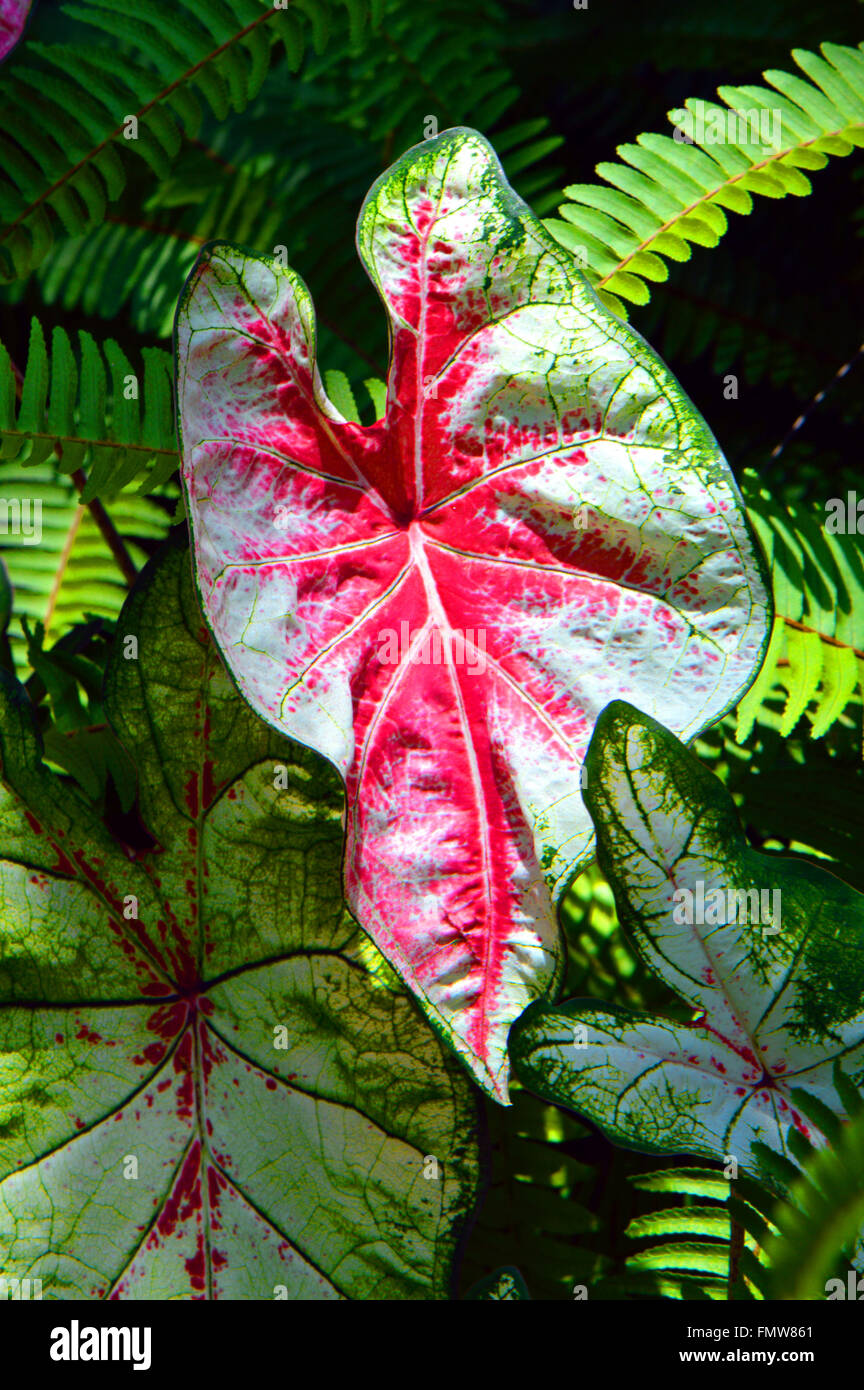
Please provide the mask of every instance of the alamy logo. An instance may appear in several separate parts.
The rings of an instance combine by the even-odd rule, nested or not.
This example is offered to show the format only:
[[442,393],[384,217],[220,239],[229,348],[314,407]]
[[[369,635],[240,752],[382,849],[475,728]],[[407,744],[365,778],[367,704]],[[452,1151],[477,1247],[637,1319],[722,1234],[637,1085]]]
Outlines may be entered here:
[[845,1285],[843,1280],[838,1277],[828,1279],[824,1287],[827,1301],[839,1300],[864,1301],[864,1277],[858,1277],[856,1271],[850,1269],[847,1274]]
[[825,525],[826,533],[846,535],[864,534],[864,498],[859,499],[857,492],[849,490],[845,498],[831,498],[826,501],[825,508],[828,514]]
[[674,125],[673,138],[677,143],[708,145],[723,144],[780,147],[782,136],[782,111],[778,108],[756,108],[749,110],[725,109],[713,106],[703,114],[684,107],[670,113]]
[[132,1361],[134,1370],[148,1370],[151,1364],[151,1328],[144,1328],[79,1326],[79,1321],[73,1319],[69,1327],[55,1327],[51,1333],[50,1358],[55,1361]]
[[0,499],[0,535],[11,535],[20,536],[24,545],[38,545],[42,538],[42,502],[40,498],[32,499],[26,498],[22,500],[14,499]]
[[677,925],[689,925],[758,924],[762,926],[762,935],[774,935],[781,929],[781,890],[733,889],[725,890],[718,888],[705,891],[705,882],[697,880],[694,891],[688,888],[675,889],[672,896],[676,905],[673,912],[673,922]]
[[431,628],[420,634],[411,635],[409,622],[402,621],[399,634],[392,627],[380,631],[377,658],[383,664],[437,665],[452,664],[465,666],[470,675],[484,674],[486,666],[486,629],[469,629],[462,633],[456,630]]
[[0,1276],[0,1301],[42,1300],[42,1282],[40,1278],[23,1278],[12,1276]]

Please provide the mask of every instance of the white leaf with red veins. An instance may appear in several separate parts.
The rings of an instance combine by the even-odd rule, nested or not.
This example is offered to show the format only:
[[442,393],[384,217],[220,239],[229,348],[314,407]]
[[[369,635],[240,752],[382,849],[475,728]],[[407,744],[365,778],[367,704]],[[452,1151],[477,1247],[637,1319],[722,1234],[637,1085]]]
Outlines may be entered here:
[[598,713],[612,698],[625,698],[690,738],[730,707],[753,679],[767,639],[769,598],[734,481],[710,432],[672,376],[638,334],[602,307],[567,255],[510,189],[487,141],[459,128],[410,150],[371,188],[358,221],[358,249],[390,317],[392,342],[386,415],[370,427],[346,422],[326,398],[315,362],[315,325],[310,295],[294,271],[220,243],[204,250],[177,311],[178,392],[183,468],[204,612],[242,692],[265,720],[330,757],[345,778],[349,806],[345,867],[347,894],[359,919],[487,1089],[507,1102],[507,1029],[530,1001],[550,989],[560,959],[553,901],[591,851],[592,827],[580,794],[580,765]]

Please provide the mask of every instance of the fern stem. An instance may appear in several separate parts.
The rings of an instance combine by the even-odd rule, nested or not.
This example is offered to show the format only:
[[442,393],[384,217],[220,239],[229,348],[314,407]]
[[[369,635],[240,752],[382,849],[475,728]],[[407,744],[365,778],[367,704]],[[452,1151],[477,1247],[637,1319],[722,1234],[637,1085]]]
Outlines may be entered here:
[[[101,502],[97,499],[92,499],[87,505],[91,515],[119,568],[127,585],[131,587],[137,577],[137,571],[122,539]],[[83,493],[87,480],[83,470],[77,469],[71,475],[79,494]],[[64,556],[61,560],[60,573],[62,572],[66,552],[64,547]]]
[[106,214],[104,221],[111,224],[170,238],[174,240],[196,245],[200,247],[206,244],[207,238],[196,234],[172,227],[162,226],[146,220]]
[[[84,437],[79,435],[72,436],[58,435],[52,432],[7,429],[3,431],[5,437],[29,440],[50,440],[55,444],[58,456],[62,456],[62,448],[64,444],[84,445],[94,447],[111,447],[113,442],[109,439]],[[157,449],[146,443],[132,442],[121,445],[125,452],[143,452],[148,458],[177,457],[177,449]]]
[[849,373],[855,364],[864,353],[864,343],[862,343],[853,356],[840,367],[826,386],[813,397],[809,404],[796,419],[783,439],[772,451],[770,457],[772,461],[778,458],[794,435],[802,428],[813,411],[825,398],[837,383]]
[[[122,539],[101,502],[95,499],[79,506],[61,555],[56,578],[49,600],[45,624],[47,629],[74,539],[80,524],[82,507],[86,506],[117,564],[128,586],[132,585],[137,577],[137,571]],[[19,404],[22,397],[24,377],[14,360],[9,358],[15,381],[15,395]],[[80,467],[72,473],[71,477],[80,495],[82,495],[88,479]],[[58,459],[62,459],[62,441],[53,436],[32,435],[36,438],[53,438]]]
[[[823,643],[834,647],[850,649],[858,659],[864,659],[864,652],[844,642],[820,632],[816,629],[783,615],[783,622],[790,627],[804,633],[817,635]],[[784,661],[778,661],[777,665],[789,664]]]
[[[729,1266],[728,1270],[727,1299],[731,1301],[733,1297],[733,1291],[738,1280],[738,1270],[739,1262],[745,1246],[745,1235],[743,1226],[733,1218],[730,1219]],[[734,1191],[734,1182],[730,1187],[730,1197]]]
[[85,510],[83,505],[79,504],[68,530],[65,542],[59,559],[55,576],[43,620],[46,633],[49,629],[60,590],[71,553]]

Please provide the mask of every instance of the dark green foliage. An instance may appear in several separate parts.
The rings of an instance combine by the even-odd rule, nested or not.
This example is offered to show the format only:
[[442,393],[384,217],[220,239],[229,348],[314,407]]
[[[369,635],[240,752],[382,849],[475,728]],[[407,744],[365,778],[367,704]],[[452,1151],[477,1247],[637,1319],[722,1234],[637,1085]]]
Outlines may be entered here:
[[[182,126],[168,155],[144,186],[147,192],[117,189],[117,205],[105,208],[99,230],[78,236],[74,226],[49,260],[31,258],[45,301],[109,318],[127,310],[137,331],[165,338],[170,334],[177,295],[203,242],[221,238],[271,251],[279,244],[315,290],[326,343],[334,347],[334,365],[350,367],[355,374],[384,371],[383,323],[368,322],[375,311],[371,289],[355,304],[356,282],[362,279],[353,249],[353,225],[367,188],[394,153],[423,139],[434,128],[466,123],[489,133],[518,189],[542,211],[552,208],[562,170],[547,159],[562,143],[544,116],[515,121],[507,115],[520,93],[499,53],[506,31],[501,4],[494,0],[467,9],[456,0],[439,0],[433,16],[402,0],[385,0],[374,36],[363,27],[364,0],[351,0],[352,24],[343,9],[315,4],[275,11],[258,0],[244,0],[266,18],[240,44],[259,32],[290,45],[287,58],[261,73],[261,83],[230,110],[210,101],[200,120]],[[316,42],[304,46],[304,36],[314,18]],[[13,285],[10,298],[17,301],[23,289]]]
[[[27,273],[46,257],[59,230],[73,237],[100,222],[131,178],[141,173],[126,161],[134,153],[160,179],[167,178],[185,137],[198,134],[206,108],[220,121],[245,108],[261,88],[275,46],[283,46],[289,64],[296,69],[310,40],[323,51],[334,15],[328,3],[296,3],[281,9],[258,0],[215,0],[167,5],[155,0],[137,7],[133,17],[119,0],[86,0],[65,7],[64,13],[85,28],[78,43],[65,44],[30,42],[24,58],[12,64],[0,83],[0,146],[4,176],[0,188],[0,254],[7,279]],[[366,15],[362,0],[348,0],[348,16],[339,4],[339,20],[358,32]],[[38,93],[38,118],[29,114]]]
[[468,1244],[462,1271],[462,1287],[469,1291],[488,1269],[514,1262],[527,1281],[532,1299],[573,1299],[573,1284],[592,1284],[604,1258],[585,1246],[587,1237],[598,1228],[598,1220],[587,1204],[598,1178],[593,1165],[575,1156],[589,1131],[574,1118],[544,1104],[526,1092],[514,1090],[512,1108],[506,1110],[488,1101],[484,1106],[488,1131],[489,1187]]
[[800,1174],[778,1173],[778,1179],[787,1189],[771,1215],[772,1232],[765,1241],[765,1265],[750,1270],[755,1284],[764,1297],[775,1299],[811,1299],[831,1296],[827,1280],[840,1280],[840,1298],[847,1297],[847,1279],[853,1268],[860,1277],[864,1259],[861,1233],[864,1222],[864,1189],[861,1178],[864,1161],[864,1106],[857,1090],[839,1070],[834,1080],[850,1118],[846,1125],[831,1124],[819,1103],[799,1091],[794,1098],[810,1120],[824,1129],[831,1143],[829,1148],[815,1149],[799,1134],[790,1145],[800,1166]]

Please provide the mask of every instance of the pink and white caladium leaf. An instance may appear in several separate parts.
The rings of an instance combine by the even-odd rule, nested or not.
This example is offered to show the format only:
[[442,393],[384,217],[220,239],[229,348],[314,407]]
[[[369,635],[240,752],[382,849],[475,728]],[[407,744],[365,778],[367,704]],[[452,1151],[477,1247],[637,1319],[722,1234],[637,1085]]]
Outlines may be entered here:
[[32,0],[0,0],[0,63],[6,58],[18,42],[22,34],[31,6]]
[[39,1278],[44,1299],[423,1300],[451,1295],[454,1253],[471,1210],[478,1179],[475,1096],[463,1070],[402,991],[382,987],[364,965],[369,943],[347,913],[341,891],[343,788],[326,761],[268,728],[238,696],[201,621],[187,547],[170,546],[144,573],[120,615],[117,645],[106,671],[106,708],[137,770],[139,809],[152,838],[148,848],[120,843],[70,779],[57,777],[43,764],[33,710],[21,686],[0,671],[0,1270],[8,1278]]
[[820,1146],[826,1139],[808,1114],[821,1105],[843,1118],[843,1102],[833,1080],[836,1065],[859,1090],[864,1084],[864,897],[832,874],[803,861],[758,853],[749,847],[732,800],[720,781],[664,727],[623,702],[613,702],[599,717],[588,753],[586,799],[597,829],[597,857],[614,891],[620,919],[645,962],[695,1011],[690,1025],[582,998],[561,1005],[538,1001],[519,1019],[510,1036],[514,1070],[530,1090],[593,1119],[614,1141],[648,1151],[693,1153],[716,1159],[732,1156],[747,1170],[771,1181],[760,1165],[759,1143],[785,1155],[792,1126]]
[[372,188],[359,215],[357,248],[390,317],[391,355],[385,415],[367,428],[343,419],[326,397],[317,368],[314,311],[307,288],[292,270],[220,243],[205,249],[188,282],[177,318],[177,385],[183,471],[204,613],[241,690],[263,719],[324,753],[344,775],[348,797],[345,878],[352,909],[484,1086],[506,1104],[508,1026],[554,979],[560,957],[553,901],[591,851],[592,829],[580,795],[580,768],[597,713],[616,695],[630,698],[690,738],[734,703],[758,667],[767,633],[768,595],[734,481],[710,432],[671,374],[639,336],[602,307],[567,255],[508,187],[493,150],[476,132],[456,128],[407,152]]

